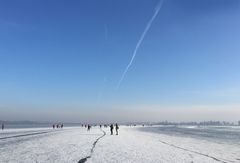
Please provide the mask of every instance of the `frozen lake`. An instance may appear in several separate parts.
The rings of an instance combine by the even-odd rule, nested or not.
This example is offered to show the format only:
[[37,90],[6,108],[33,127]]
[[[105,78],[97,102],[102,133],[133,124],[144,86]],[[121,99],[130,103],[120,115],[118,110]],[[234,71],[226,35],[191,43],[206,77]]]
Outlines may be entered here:
[[[120,126],[119,135],[110,135],[109,128],[104,128],[94,127],[89,131],[82,127],[67,127],[63,129],[37,128],[9,129],[0,132],[0,162],[3,163],[49,163],[77,163],[90,162],[94,163],[105,162],[130,162],[143,163],[147,162],[154,163],[175,163],[184,162],[211,163],[240,163],[240,158],[239,145],[238,141],[239,137],[234,135],[234,133],[239,134],[239,128],[223,128],[215,127],[211,128],[185,127],[164,126],[150,127],[132,127]],[[230,133],[231,137],[226,134]]]
[[159,126],[151,127],[141,128],[142,131],[156,132],[157,133],[182,137],[186,137],[199,139],[203,139],[216,142],[219,143],[226,143],[236,145],[240,147],[240,126]]

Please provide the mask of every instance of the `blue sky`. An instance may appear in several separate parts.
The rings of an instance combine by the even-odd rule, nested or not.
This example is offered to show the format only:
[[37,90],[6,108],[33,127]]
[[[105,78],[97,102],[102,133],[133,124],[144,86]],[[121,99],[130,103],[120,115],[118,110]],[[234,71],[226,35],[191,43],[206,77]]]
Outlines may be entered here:
[[[99,1],[95,0],[68,1],[64,0],[38,1],[25,0],[21,1],[16,0],[0,1],[0,112],[0,119],[60,120],[71,121],[86,120],[92,119],[97,121],[110,120],[126,121],[132,119],[127,117],[132,114],[134,120],[144,120],[151,119],[156,121],[164,119],[177,120],[189,120],[189,114],[203,115],[197,120],[201,120],[207,117],[211,119],[218,119],[235,120],[232,115],[240,116],[240,72],[240,0],[165,0],[137,52],[132,64],[118,89],[118,84],[125,69],[132,57],[136,45],[160,1],[156,0],[116,0],[112,1],[108,0]],[[171,112],[164,114],[169,111],[183,113],[182,118],[176,117]]]

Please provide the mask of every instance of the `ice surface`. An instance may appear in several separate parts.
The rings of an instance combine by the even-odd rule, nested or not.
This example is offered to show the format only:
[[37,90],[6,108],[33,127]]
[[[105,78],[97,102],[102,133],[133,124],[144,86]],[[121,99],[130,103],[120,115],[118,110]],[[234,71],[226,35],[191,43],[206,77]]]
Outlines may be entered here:
[[[0,162],[3,163],[7,162],[10,163],[16,163],[20,162],[25,163],[33,163],[39,162],[37,163],[56,162],[61,163],[78,162],[79,159],[87,156],[90,152],[93,142],[102,134],[98,129],[90,131],[92,132],[88,132],[83,128],[67,128],[64,129],[47,130],[49,132],[45,133],[36,135],[23,136],[17,137],[0,140]],[[16,135],[25,135],[26,130],[23,131],[13,132],[15,136]],[[38,130],[40,129],[33,129],[33,133],[45,131],[47,129]],[[30,133],[29,128],[26,132]]]
[[99,159],[103,162],[153,162],[151,163],[161,162],[165,163],[172,162],[180,163],[181,162],[185,163],[186,162],[197,162],[201,163],[206,162],[240,162],[239,157],[240,159],[240,150],[239,146],[228,144],[221,144],[202,139],[203,140],[189,137],[171,136],[169,135],[151,132],[143,132],[137,128],[125,128],[120,131],[120,136],[112,136],[108,135],[102,139],[96,147],[93,156],[87,161],[92,162],[98,162]]
[[[44,128],[40,129],[21,129],[0,131],[0,162],[3,163],[49,163],[76,163],[80,160],[89,156],[91,156],[85,162],[94,163],[108,162],[141,163],[149,162],[152,163],[182,163],[198,162],[197,163],[231,162],[235,163],[240,162],[240,149],[238,145],[232,144],[225,142],[211,141],[211,139],[199,138],[184,136],[164,134],[160,132],[148,132],[142,131],[142,127],[130,127],[120,126],[119,135],[110,135],[109,128],[103,128],[107,135],[103,135],[103,131],[98,127],[93,127],[89,133],[85,128],[77,127],[58,129],[48,129]],[[40,134],[31,135],[31,133],[38,133]],[[93,148],[94,141],[97,145]],[[1,138],[10,137],[2,140]],[[13,137],[17,135],[19,137]],[[93,150],[91,154],[91,149]]]

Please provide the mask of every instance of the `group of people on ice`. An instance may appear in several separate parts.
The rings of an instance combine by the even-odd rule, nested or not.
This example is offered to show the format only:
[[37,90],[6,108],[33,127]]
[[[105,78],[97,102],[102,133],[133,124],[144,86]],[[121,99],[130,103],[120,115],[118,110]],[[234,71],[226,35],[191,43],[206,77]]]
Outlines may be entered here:
[[53,126],[53,129],[58,128],[63,128],[63,124],[53,124],[52,128]]
[[[115,126],[114,124],[110,124],[109,128],[110,126],[110,134],[113,135],[114,125],[115,127],[116,135],[118,135],[119,126],[116,122]],[[86,129],[87,127],[87,131],[90,131],[91,127],[92,126],[88,124],[88,125],[82,125],[82,127],[85,126]],[[105,124],[104,127],[106,128],[109,126]],[[100,128],[102,128],[102,125],[99,125]]]
[[[116,135],[118,135],[118,133],[119,127],[117,123],[116,122],[115,127]],[[110,128],[111,135],[113,135],[114,125],[112,124],[111,123]]]

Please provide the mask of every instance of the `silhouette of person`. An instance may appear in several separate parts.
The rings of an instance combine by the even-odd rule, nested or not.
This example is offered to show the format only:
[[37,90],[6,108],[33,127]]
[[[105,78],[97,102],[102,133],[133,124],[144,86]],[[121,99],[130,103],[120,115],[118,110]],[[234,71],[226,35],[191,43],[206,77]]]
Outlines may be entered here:
[[116,134],[117,135],[118,135],[118,131],[119,127],[117,123],[115,124]]
[[55,129],[55,125],[53,124],[52,128],[53,126],[53,129]]
[[110,128],[111,135],[113,135],[113,127],[114,129],[113,124],[112,125],[111,123]]
[[88,124],[87,129],[87,131],[90,131],[91,126]]
[[2,130],[4,130],[4,124],[2,124]]

